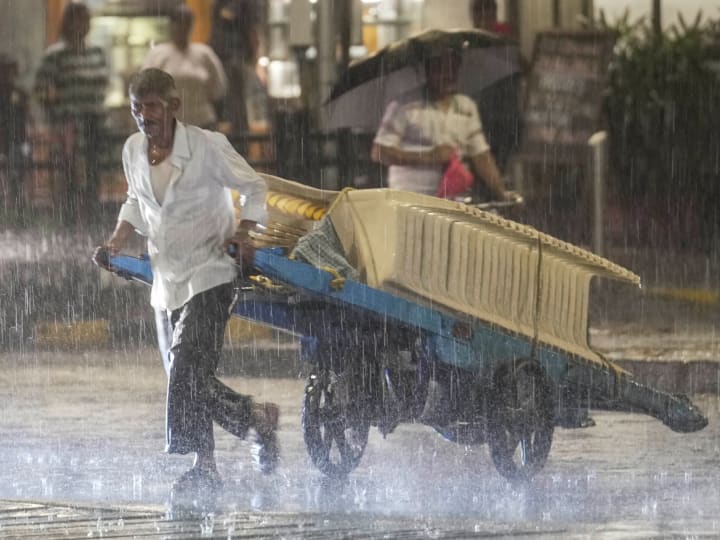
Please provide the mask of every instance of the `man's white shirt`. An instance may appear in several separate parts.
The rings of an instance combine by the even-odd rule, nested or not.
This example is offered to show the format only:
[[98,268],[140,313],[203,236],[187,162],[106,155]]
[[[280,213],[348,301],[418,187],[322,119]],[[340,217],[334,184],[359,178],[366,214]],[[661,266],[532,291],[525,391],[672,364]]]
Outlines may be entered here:
[[148,238],[148,250],[154,276],[150,302],[154,307],[172,310],[181,307],[195,295],[218,285],[232,281],[237,274],[234,260],[224,252],[223,243],[234,235],[236,222],[231,190],[238,191],[243,202],[242,219],[264,223],[267,218],[265,203],[266,186],[262,179],[233,148],[224,135],[177,122],[172,152],[165,160],[174,168],[162,204],[156,199],[147,152],[147,137],[139,131],[128,138],[123,149],[123,166],[128,185],[128,196],[119,213],[119,218],[132,224],[138,232]]
[[[484,153],[490,149],[484,135],[477,107],[472,99],[462,94],[454,94],[447,110],[443,110],[424,100],[415,100],[405,103],[395,101],[388,106],[374,142],[381,145],[408,151],[429,151],[436,146],[446,144],[458,149],[460,157],[470,157]],[[443,174],[442,166],[407,166],[391,165],[388,171],[388,184],[390,188],[427,194],[435,196]]]

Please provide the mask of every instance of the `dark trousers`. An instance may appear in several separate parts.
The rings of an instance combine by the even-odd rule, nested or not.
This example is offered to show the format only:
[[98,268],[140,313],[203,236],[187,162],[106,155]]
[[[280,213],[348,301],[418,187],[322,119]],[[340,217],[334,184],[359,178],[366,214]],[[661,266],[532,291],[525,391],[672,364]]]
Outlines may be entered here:
[[172,311],[156,310],[159,345],[168,376],[166,411],[166,452],[182,454],[214,450],[213,421],[234,435],[244,438],[250,425],[252,399],[248,396],[241,395],[219,381],[215,374],[222,346],[233,293],[232,286],[229,282],[198,294],[182,307]]

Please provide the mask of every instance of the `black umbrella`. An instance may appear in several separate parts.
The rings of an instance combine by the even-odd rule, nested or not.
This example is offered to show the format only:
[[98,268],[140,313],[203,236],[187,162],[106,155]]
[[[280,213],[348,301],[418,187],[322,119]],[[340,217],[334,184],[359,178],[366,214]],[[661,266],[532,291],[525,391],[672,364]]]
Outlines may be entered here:
[[458,82],[459,91],[477,99],[483,90],[521,71],[517,44],[503,36],[479,30],[457,30],[447,31],[432,29],[390,44],[368,57],[351,64],[335,85],[325,106],[326,129],[353,128],[372,130],[377,128],[387,105],[393,100],[413,96],[421,97],[425,85],[424,60],[450,49],[462,54],[463,59],[460,70]]

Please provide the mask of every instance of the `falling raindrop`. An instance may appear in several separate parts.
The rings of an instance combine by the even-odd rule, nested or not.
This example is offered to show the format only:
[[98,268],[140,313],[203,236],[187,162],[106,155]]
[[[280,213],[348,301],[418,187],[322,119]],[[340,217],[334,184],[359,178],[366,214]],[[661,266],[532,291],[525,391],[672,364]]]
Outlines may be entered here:
[[201,536],[206,537],[210,537],[213,535],[214,527],[214,514],[207,514],[204,518],[200,525]]
[[141,474],[133,474],[132,483],[132,496],[134,500],[141,500],[143,495],[143,478]]
[[97,497],[101,495],[102,491],[103,483],[102,479],[93,479],[91,482],[91,489],[93,496]]

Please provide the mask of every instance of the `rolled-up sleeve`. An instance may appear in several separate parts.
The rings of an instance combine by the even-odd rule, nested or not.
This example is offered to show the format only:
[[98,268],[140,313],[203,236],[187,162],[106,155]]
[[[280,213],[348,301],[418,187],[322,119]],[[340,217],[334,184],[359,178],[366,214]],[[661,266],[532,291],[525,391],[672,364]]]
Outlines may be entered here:
[[217,162],[219,169],[219,180],[225,187],[236,190],[241,196],[242,206],[242,219],[263,223],[267,223],[267,211],[265,202],[267,189],[265,182],[247,162],[232,146],[225,136],[219,133],[213,133],[211,137],[213,142],[211,148],[218,153]]

